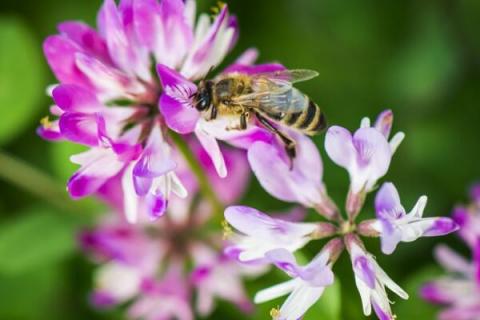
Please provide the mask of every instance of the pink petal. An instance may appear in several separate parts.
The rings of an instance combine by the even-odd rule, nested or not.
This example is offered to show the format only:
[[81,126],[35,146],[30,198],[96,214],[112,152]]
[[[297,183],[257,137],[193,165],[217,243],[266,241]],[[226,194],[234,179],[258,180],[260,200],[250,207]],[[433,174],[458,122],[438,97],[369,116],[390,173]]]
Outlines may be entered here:
[[89,114],[73,112],[68,112],[63,114],[60,118],[59,123],[60,131],[65,138],[71,141],[89,146],[98,146],[99,141],[98,132],[98,126],[99,114]]
[[390,110],[386,110],[381,113],[378,117],[375,123],[375,128],[379,131],[384,135],[387,140],[390,134],[393,122],[393,112]]
[[81,22],[73,21],[62,22],[58,27],[60,33],[64,35],[73,41],[87,53],[95,56],[107,62],[110,62],[110,58],[108,50],[105,42],[97,33],[94,29],[85,24]]
[[172,98],[165,94],[163,94],[160,99],[159,105],[160,111],[164,117],[165,120],[168,127],[176,132],[181,134],[185,134],[192,133],[195,129],[198,120],[200,115],[194,108],[190,108],[185,106],[180,102]]
[[51,68],[58,80],[63,83],[72,83],[89,88],[91,85],[89,81],[81,71],[75,64],[75,54],[81,50],[73,41],[65,37],[56,35],[58,36],[51,36],[46,39],[43,45],[44,53]]
[[83,155],[83,161],[85,161],[81,168],[69,179],[67,186],[67,190],[73,198],[80,198],[91,194],[95,192],[107,182],[111,178],[115,176],[124,166],[123,162],[118,161],[116,155],[112,152],[108,150],[92,150]]
[[53,99],[58,107],[65,111],[76,112],[92,113],[100,111],[102,105],[98,100],[95,94],[90,90],[86,88],[73,84],[63,84],[56,86],[52,93]]

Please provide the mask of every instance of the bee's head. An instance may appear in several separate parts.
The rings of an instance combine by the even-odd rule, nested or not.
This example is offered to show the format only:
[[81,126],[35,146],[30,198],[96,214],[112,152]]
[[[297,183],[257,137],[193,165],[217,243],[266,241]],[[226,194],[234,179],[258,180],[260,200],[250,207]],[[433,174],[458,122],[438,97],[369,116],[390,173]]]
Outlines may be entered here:
[[194,105],[197,110],[201,112],[206,110],[210,107],[212,100],[212,85],[211,81],[208,81],[202,80],[198,86],[198,89],[195,95],[194,100]]

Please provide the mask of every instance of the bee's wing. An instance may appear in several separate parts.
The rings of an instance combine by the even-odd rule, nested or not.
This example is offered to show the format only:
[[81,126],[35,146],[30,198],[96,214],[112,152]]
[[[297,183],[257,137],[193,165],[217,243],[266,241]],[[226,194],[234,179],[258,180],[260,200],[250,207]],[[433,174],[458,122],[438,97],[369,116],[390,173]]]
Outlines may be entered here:
[[265,73],[261,73],[253,76],[253,78],[267,78],[273,80],[282,80],[288,82],[292,84],[295,83],[309,80],[315,78],[320,74],[316,71],[307,69],[294,69],[290,70],[284,69],[286,70],[282,70]]
[[[252,78],[252,88],[253,92],[248,94],[238,96],[232,99],[232,103],[248,107],[255,108],[270,112],[293,113],[302,111],[308,103],[306,96],[292,86],[292,81],[280,78],[288,75],[282,71],[282,75],[278,72],[270,74],[262,74]],[[275,78],[270,75],[275,74]],[[297,77],[296,79],[301,79]]]

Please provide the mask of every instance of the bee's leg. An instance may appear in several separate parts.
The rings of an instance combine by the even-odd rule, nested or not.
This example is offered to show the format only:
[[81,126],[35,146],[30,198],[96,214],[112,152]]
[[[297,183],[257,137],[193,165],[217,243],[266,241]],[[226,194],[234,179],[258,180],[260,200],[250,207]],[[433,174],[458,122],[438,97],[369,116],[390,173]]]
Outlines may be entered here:
[[267,119],[258,113],[256,112],[255,114],[260,123],[268,130],[275,134],[281,139],[284,144],[285,150],[289,158],[290,162],[290,169],[294,168],[293,167],[293,160],[296,156],[296,145],[294,140],[293,140],[284,133],[279,130],[272,125]]
[[217,118],[218,110],[216,106],[212,104],[211,107],[210,119],[208,120],[213,120]]
[[245,112],[240,115],[240,130],[246,130],[247,128],[247,120],[249,116],[249,113],[247,112]]

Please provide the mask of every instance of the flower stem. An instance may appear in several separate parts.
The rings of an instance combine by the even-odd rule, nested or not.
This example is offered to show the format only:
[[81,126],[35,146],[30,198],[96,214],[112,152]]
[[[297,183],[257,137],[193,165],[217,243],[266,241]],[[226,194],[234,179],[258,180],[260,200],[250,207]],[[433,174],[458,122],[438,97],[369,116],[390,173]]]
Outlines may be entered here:
[[44,173],[22,160],[8,154],[4,152],[0,151],[0,178],[48,202],[52,205],[63,211],[79,213],[84,214],[84,210],[78,206],[76,206],[68,196],[65,190],[60,187],[53,178]]
[[202,193],[208,200],[212,206],[214,212],[221,214],[224,208],[223,204],[219,200],[211,186],[207,177],[204,170],[199,163],[195,155],[191,150],[188,145],[180,135],[170,130],[170,136],[180,152],[181,152],[197,179]]

